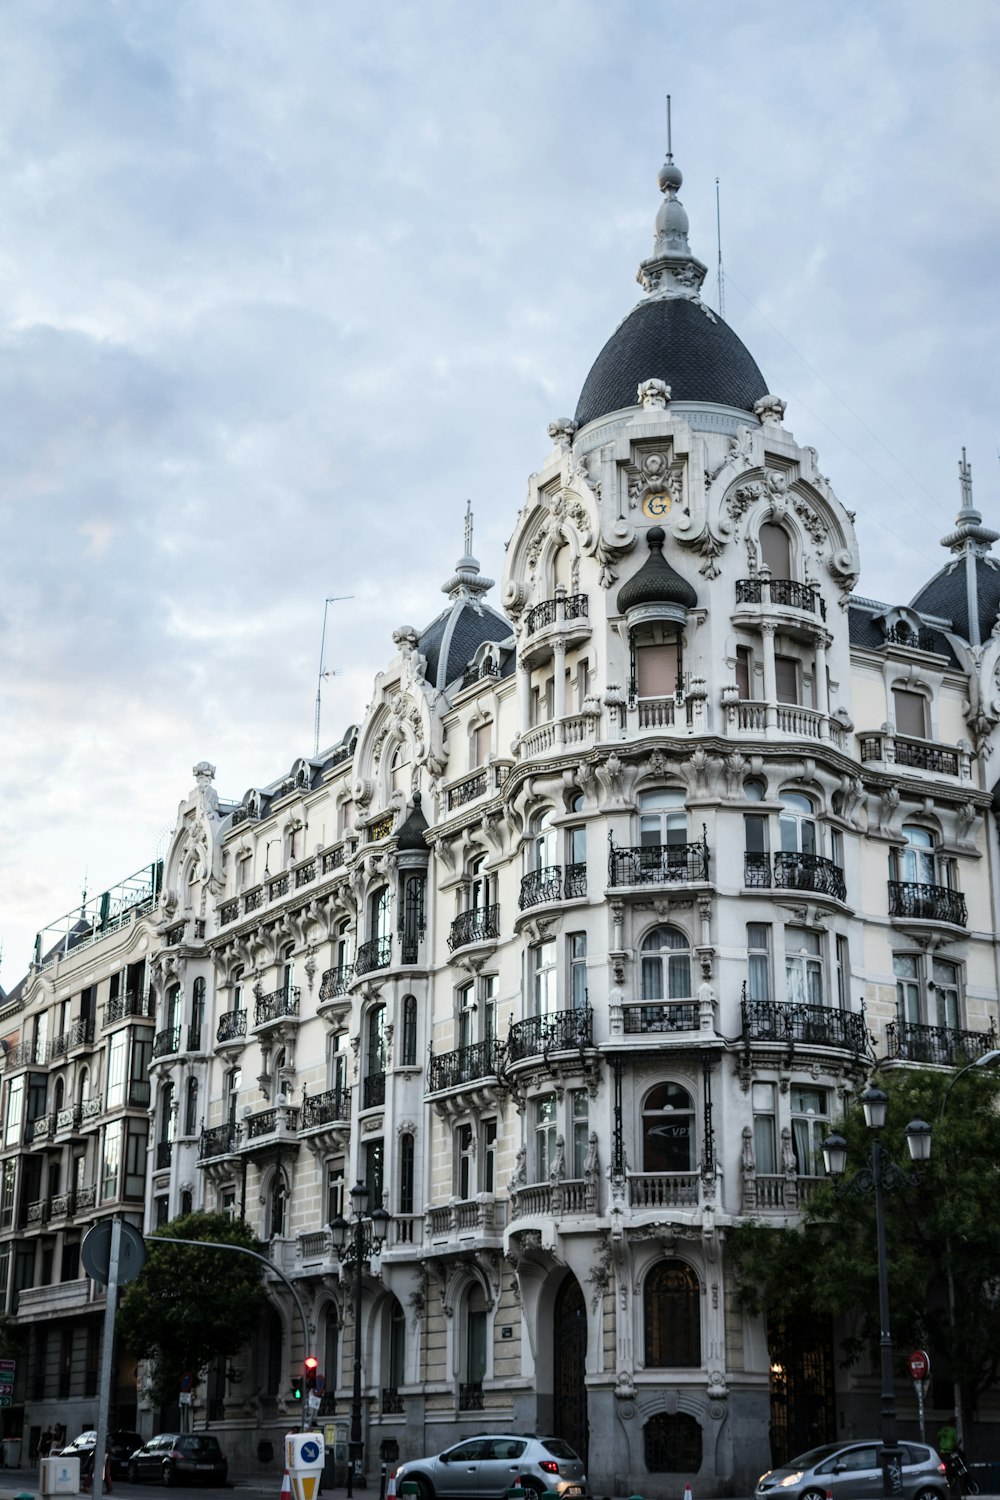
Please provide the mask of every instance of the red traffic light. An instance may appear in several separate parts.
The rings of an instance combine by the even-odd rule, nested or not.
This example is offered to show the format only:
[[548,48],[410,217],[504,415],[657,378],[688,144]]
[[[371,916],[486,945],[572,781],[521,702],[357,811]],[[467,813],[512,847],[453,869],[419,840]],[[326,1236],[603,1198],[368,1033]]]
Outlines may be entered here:
[[305,1357],[304,1362],[304,1367],[307,1373],[315,1373],[318,1368],[318,1357],[311,1355]]

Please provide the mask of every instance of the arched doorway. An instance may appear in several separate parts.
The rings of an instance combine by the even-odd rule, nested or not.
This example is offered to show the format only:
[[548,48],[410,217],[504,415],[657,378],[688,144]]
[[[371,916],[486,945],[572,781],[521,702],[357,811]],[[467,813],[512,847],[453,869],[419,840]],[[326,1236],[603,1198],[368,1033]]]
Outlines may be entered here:
[[554,1432],[571,1445],[586,1464],[588,1457],[587,1393],[585,1384],[587,1339],[586,1310],[583,1294],[575,1276],[566,1276],[556,1296],[553,1314],[554,1364],[553,1374],[554,1394]]

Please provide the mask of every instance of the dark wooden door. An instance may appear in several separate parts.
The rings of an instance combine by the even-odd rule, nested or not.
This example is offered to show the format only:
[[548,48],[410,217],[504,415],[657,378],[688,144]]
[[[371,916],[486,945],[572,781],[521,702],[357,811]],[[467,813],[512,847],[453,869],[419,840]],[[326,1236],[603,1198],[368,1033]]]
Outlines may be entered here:
[[553,1318],[554,1355],[554,1431],[574,1448],[586,1464],[588,1460],[587,1396],[585,1378],[587,1338],[585,1301],[580,1287],[574,1276],[567,1276],[556,1297]]

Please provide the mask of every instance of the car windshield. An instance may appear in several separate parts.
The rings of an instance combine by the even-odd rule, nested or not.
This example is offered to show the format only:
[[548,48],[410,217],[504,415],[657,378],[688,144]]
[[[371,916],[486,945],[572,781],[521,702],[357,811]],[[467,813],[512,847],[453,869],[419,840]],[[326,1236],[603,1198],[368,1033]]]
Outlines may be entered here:
[[844,1444],[828,1444],[810,1450],[799,1456],[789,1460],[779,1467],[785,1469],[797,1470],[811,1468],[842,1449]]
[[184,1451],[192,1453],[203,1458],[216,1458],[220,1452],[218,1440],[213,1436],[194,1435],[184,1439],[182,1445]]
[[548,1452],[558,1459],[577,1460],[577,1454],[566,1442],[557,1438],[546,1438],[543,1445]]

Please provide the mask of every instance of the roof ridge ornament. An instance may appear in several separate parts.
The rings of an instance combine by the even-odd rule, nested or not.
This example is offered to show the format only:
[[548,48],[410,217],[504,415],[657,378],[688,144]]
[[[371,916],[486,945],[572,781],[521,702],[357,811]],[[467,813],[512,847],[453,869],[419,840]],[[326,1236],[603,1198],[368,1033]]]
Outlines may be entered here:
[[480,599],[494,586],[494,580],[482,576],[478,560],[472,555],[473,513],[470,499],[467,504],[464,522],[464,555],[457,561],[455,573],[442,585],[442,589],[455,603],[468,600],[477,613],[481,613]]
[[648,295],[659,297],[683,297],[700,302],[700,289],[707,272],[707,266],[692,255],[688,240],[689,219],[686,212],[676,195],[683,182],[683,174],[673,161],[670,116],[670,95],[667,95],[667,148],[665,161],[658,174],[658,184],[665,198],[656,216],[653,254],[640,264],[636,277]]

